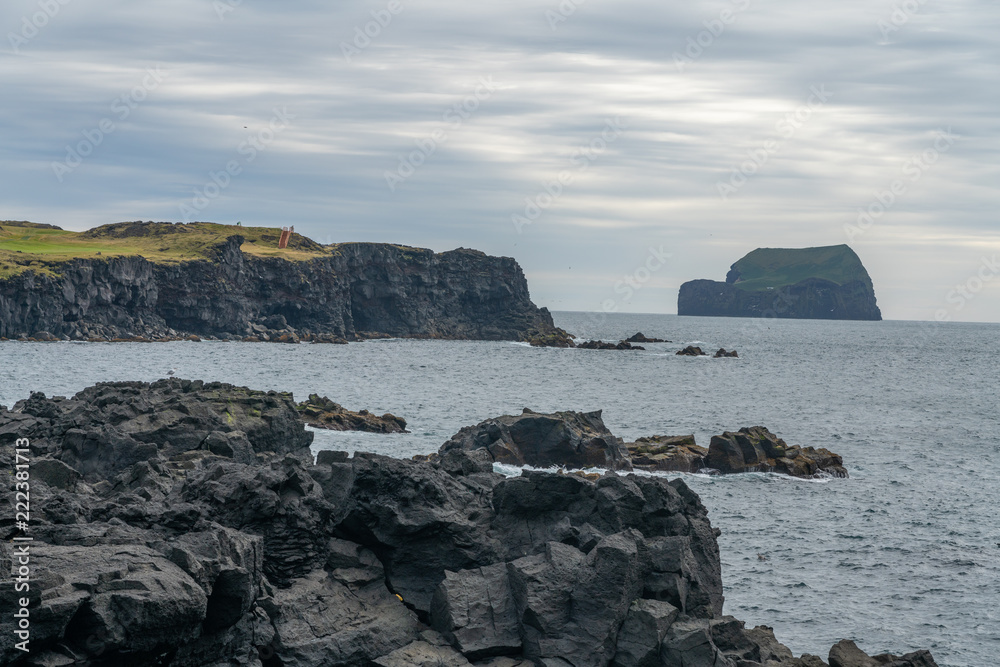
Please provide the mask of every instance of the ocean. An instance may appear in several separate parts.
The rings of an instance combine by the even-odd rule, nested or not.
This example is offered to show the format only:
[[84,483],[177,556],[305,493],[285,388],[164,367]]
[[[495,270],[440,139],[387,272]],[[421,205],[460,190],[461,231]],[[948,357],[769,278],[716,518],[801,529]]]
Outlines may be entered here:
[[[294,392],[298,401],[315,392],[351,408],[405,417],[413,433],[402,435],[317,432],[315,448],[371,451],[401,457],[433,452],[461,427],[527,407],[537,411],[602,410],[607,427],[627,441],[643,435],[692,434],[706,447],[712,434],[763,424],[791,444],[827,447],[843,456],[850,479],[797,480],[768,473],[715,477],[676,473],[698,492],[719,529],[727,612],[753,625],[766,624],[796,653],[825,654],[841,638],[853,639],[870,654],[930,648],[942,667],[992,667],[1000,655],[1000,344],[1000,324],[725,319],[649,315],[554,313],[557,324],[584,338],[616,340],[638,332],[674,342],[648,345],[645,351],[538,349],[511,342],[384,340],[346,345],[294,345],[191,342],[152,344],[0,343],[0,404],[10,406],[33,391],[67,396],[101,380],[156,380],[173,368],[177,376]],[[681,358],[673,353],[687,344],[739,350],[739,359]]]

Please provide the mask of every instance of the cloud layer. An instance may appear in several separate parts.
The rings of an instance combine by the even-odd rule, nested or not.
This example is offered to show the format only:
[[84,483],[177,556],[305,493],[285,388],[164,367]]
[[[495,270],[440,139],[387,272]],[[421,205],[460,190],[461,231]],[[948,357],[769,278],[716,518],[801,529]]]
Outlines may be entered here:
[[[887,318],[1000,321],[1000,272],[982,268],[1000,253],[1000,232],[995,220],[998,174],[998,6],[985,2],[846,2],[822,6],[747,0],[674,5],[647,1],[577,0],[462,4],[432,0],[277,5],[235,0],[159,0],[138,4],[116,0],[15,0],[0,9],[6,51],[0,55],[3,218],[29,219],[77,229],[119,220],[206,220],[268,225],[288,224],[321,241],[374,240],[445,249],[463,246],[516,257],[527,272],[535,301],[554,309],[597,310],[609,299],[622,311],[675,312],[677,286],[688,278],[723,278],[730,263],[755,248],[851,243],[871,272]],[[652,251],[672,256],[628,301],[614,291],[615,283],[645,264]]]

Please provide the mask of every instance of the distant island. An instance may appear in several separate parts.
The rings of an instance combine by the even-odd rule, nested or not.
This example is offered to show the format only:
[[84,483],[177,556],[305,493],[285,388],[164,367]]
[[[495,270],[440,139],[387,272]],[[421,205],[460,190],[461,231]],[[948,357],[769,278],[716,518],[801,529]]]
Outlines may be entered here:
[[678,297],[678,315],[853,320],[882,320],[882,315],[877,304],[872,280],[857,254],[849,246],[843,245],[798,249],[758,248],[732,265],[725,282],[706,280],[692,280],[681,285]]
[[446,252],[382,243],[344,243],[323,245],[290,230],[207,223],[123,222],[78,232],[36,223],[1,221],[0,226],[0,338],[32,338],[42,340],[164,340],[198,336],[240,340],[338,342],[376,337],[519,340],[529,333],[553,331],[551,314],[531,302],[525,277],[516,260],[462,248]]

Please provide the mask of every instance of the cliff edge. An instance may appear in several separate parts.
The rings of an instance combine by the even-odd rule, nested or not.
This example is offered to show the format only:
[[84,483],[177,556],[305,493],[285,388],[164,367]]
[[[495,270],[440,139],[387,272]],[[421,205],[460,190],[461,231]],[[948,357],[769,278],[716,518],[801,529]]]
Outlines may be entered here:
[[22,223],[0,222],[0,338],[14,338],[42,332],[68,339],[161,338],[182,335],[241,337],[276,329],[353,339],[380,335],[398,337],[516,340],[529,330],[553,330],[551,315],[531,302],[524,273],[514,259],[462,248],[446,252],[379,243],[350,243],[322,245],[295,233],[285,249],[278,249],[280,230],[199,223],[184,224],[139,222],[108,225],[80,233]]
[[706,280],[692,280],[681,285],[678,297],[678,315],[855,320],[882,320],[881,313],[877,304],[872,280],[857,254],[847,245],[799,249],[758,248],[732,265],[725,282]]

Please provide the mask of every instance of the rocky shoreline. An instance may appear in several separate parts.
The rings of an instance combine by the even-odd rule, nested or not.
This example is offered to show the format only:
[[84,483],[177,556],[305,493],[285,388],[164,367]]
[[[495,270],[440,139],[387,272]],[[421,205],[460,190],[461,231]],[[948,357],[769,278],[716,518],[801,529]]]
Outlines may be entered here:
[[[683,481],[611,472],[593,479],[533,471],[511,479],[496,473],[486,447],[469,447],[484,430],[463,429],[433,462],[406,461],[371,454],[324,451],[313,461],[311,440],[290,394],[171,378],[153,383],[101,383],[67,399],[35,394],[0,413],[0,464],[12,469],[14,441],[30,439],[33,568],[30,595],[31,654],[15,650],[11,633],[0,634],[0,663],[17,665],[310,667],[333,665],[397,667],[639,667],[821,667],[828,663],[815,656],[794,657],[766,627],[749,628],[724,613],[718,535],[698,497]],[[552,423],[552,417],[526,413],[529,419],[495,426],[520,441],[545,440],[546,426],[574,423],[588,442],[606,438],[590,412]],[[831,667],[934,667],[929,652],[870,658],[849,642],[840,642],[828,654]],[[6,570],[12,561],[13,509],[5,495],[0,556]],[[14,609],[15,593],[9,578],[0,585],[0,604]]]

